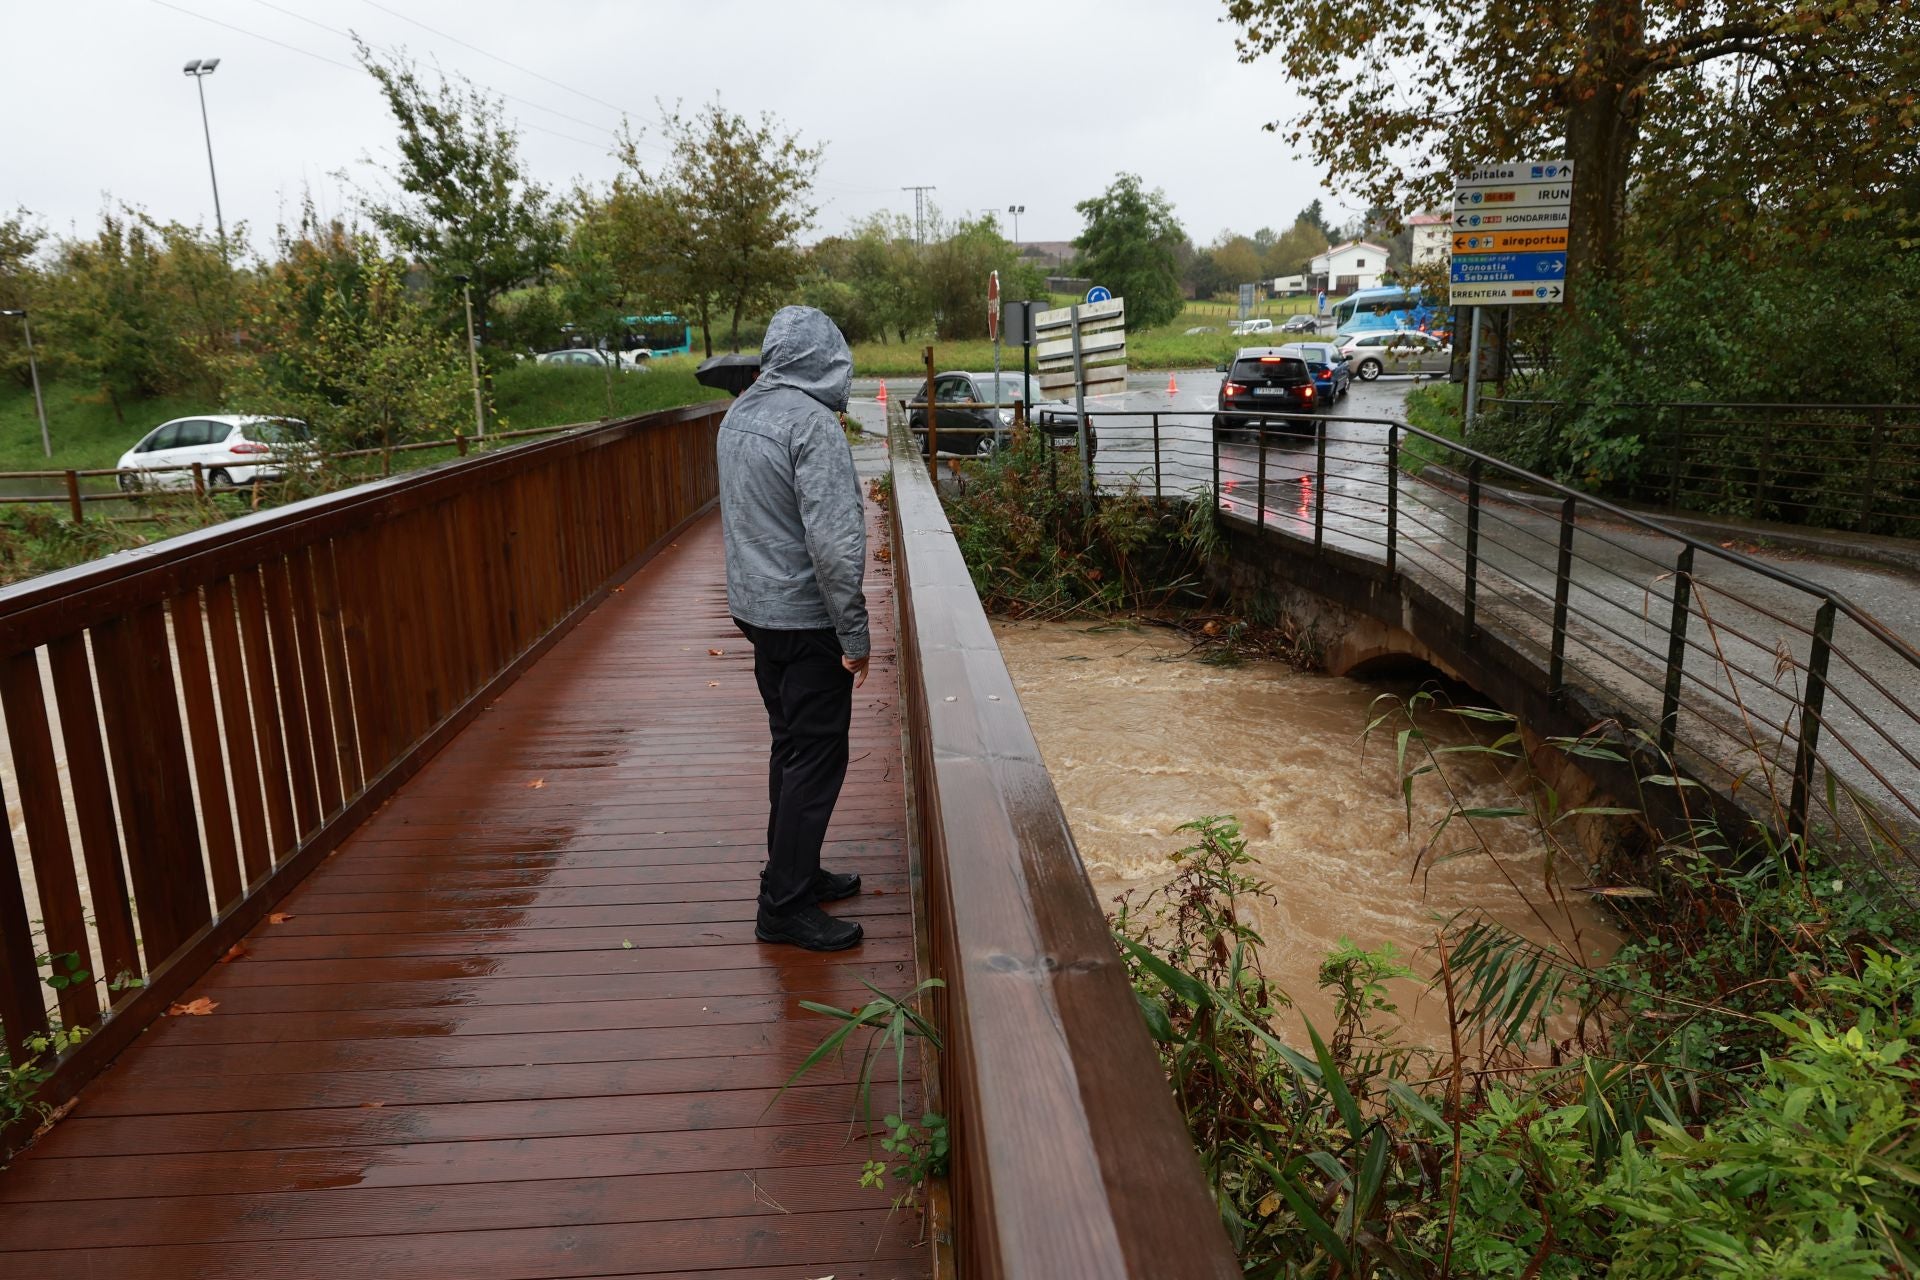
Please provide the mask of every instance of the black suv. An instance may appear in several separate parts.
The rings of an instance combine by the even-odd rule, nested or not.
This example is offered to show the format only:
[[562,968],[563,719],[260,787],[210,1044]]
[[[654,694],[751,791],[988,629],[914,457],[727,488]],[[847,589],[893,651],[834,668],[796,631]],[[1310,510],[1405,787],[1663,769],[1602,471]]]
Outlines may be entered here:
[[[1266,422],[1259,415],[1263,412],[1294,414],[1312,413],[1319,408],[1320,392],[1316,389],[1314,376],[1296,347],[1241,348],[1232,363],[1219,365],[1216,370],[1226,375],[1219,390],[1214,430],[1251,429]],[[1306,431],[1315,430],[1311,422],[1280,420],[1279,426]]]

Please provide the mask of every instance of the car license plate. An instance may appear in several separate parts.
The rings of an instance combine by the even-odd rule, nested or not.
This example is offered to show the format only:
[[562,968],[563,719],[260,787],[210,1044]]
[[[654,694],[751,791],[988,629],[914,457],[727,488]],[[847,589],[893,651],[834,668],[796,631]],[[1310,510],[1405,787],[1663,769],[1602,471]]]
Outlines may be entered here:
[[1254,389],[1255,396],[1284,396],[1288,394],[1289,388],[1283,387],[1258,387]]

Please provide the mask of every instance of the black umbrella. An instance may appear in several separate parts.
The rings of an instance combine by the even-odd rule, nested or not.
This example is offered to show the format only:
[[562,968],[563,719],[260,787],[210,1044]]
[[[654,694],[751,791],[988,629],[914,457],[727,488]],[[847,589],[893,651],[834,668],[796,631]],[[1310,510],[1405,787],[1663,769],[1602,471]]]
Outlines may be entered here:
[[757,353],[729,353],[708,358],[696,368],[695,377],[703,385],[724,390],[736,397],[754,382],[761,370],[761,356]]

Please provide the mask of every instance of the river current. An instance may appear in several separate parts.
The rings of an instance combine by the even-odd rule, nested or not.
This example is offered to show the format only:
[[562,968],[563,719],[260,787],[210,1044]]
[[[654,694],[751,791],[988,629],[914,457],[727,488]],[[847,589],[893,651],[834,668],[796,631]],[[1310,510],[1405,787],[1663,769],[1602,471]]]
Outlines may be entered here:
[[[1416,779],[1410,830],[1395,759],[1393,722],[1364,744],[1361,737],[1383,694],[1404,696],[1419,686],[1305,674],[1271,661],[1219,667],[1198,661],[1187,638],[1166,628],[1120,624],[995,622],[996,633],[1099,898],[1111,914],[1116,896],[1169,878],[1168,856],[1194,840],[1180,825],[1205,815],[1233,814],[1247,837],[1255,875],[1271,883],[1276,901],[1254,904],[1252,918],[1265,939],[1261,960],[1267,974],[1321,1027],[1331,1015],[1331,1000],[1315,989],[1320,960],[1344,938],[1366,948],[1393,944],[1421,978],[1395,984],[1407,1040],[1438,1046],[1446,1034],[1443,1002],[1423,981],[1435,971],[1435,931],[1460,912],[1478,912],[1548,946],[1597,961],[1618,941],[1581,895],[1548,892],[1549,847],[1529,819],[1453,821],[1430,856],[1422,858],[1433,826],[1453,808],[1514,805],[1513,766],[1471,752],[1443,756],[1453,795],[1433,775]],[[1438,742],[1466,743],[1474,726],[1455,716],[1425,712],[1420,723]],[[1561,856],[1555,869],[1562,885],[1584,884],[1585,870]]]

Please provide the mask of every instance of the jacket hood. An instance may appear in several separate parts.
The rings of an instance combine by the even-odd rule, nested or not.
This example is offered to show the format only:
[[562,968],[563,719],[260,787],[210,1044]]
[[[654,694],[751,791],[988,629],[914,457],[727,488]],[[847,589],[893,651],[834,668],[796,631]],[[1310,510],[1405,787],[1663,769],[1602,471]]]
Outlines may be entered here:
[[812,307],[788,306],[777,312],[770,322],[761,349],[761,372],[756,384],[758,388],[788,387],[800,390],[838,414],[846,410],[852,376],[851,352],[842,334],[826,314]]

